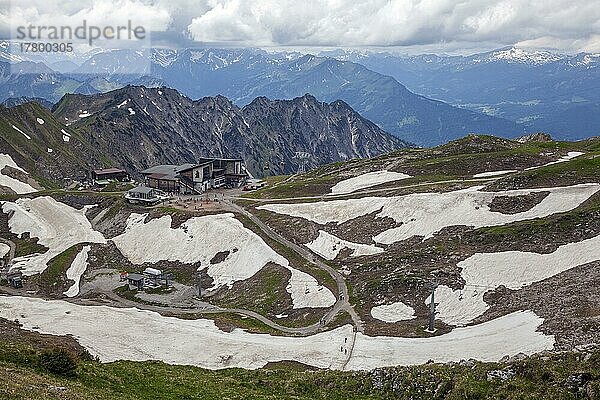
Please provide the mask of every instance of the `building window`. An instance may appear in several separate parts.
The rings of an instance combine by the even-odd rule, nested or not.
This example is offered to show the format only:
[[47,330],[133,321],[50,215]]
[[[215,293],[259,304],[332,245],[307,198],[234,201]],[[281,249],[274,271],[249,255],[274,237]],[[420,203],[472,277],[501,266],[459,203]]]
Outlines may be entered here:
[[200,178],[200,174],[199,170],[196,170],[195,173],[195,178]]

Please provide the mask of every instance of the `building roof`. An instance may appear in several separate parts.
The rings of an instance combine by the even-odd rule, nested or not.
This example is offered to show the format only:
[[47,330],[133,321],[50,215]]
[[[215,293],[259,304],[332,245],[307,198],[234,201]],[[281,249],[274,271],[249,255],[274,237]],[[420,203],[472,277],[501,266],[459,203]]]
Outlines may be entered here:
[[170,164],[154,166],[145,170],[141,171],[141,174],[145,175],[149,178],[157,179],[162,180],[170,180],[174,181],[178,179],[177,175],[181,172],[193,168],[196,164],[187,163],[180,165],[170,165]]
[[175,173],[179,167],[180,166],[174,165],[157,165],[141,171],[141,174],[147,175],[156,173],[165,174]]
[[130,273],[127,275],[127,279],[130,280],[135,281],[139,281],[144,279],[144,276],[140,274],[134,273]]
[[216,158],[213,160],[220,161],[237,161],[241,162],[244,160],[240,158]]
[[107,168],[105,169],[98,169],[94,170],[94,173],[97,175],[106,174],[121,173],[125,173],[127,172],[123,170],[118,168]]
[[131,193],[150,194],[154,189],[148,187],[142,186],[138,186],[136,187],[131,189],[127,192]]
[[185,164],[181,165],[177,172],[183,172],[210,164],[215,160],[211,159],[205,158],[200,158],[196,164]]
[[184,172],[200,167],[208,165],[217,161],[231,162],[235,161],[243,162],[243,159],[231,158],[199,158],[196,163],[187,163],[179,165],[173,165],[169,164],[153,166],[140,172],[142,174],[155,179],[172,180],[176,180],[178,174]]
[[144,274],[157,275],[162,275],[162,271],[154,268],[149,267],[144,270]]

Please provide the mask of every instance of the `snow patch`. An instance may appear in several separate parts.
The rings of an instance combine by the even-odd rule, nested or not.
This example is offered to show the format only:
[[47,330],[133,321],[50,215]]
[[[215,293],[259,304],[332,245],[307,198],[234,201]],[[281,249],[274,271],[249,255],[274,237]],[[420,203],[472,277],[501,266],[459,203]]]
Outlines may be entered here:
[[153,100],[151,101],[154,106],[160,111],[164,111],[156,104],[157,103]]
[[29,135],[25,133],[20,129],[13,124],[11,124],[13,129],[14,129],[20,133],[29,140],[33,139],[29,136]]
[[527,168],[524,170],[532,170],[537,169],[548,166],[565,162],[567,162],[577,157],[584,155],[586,153],[575,151],[571,152],[568,152],[567,155],[563,156],[557,160],[540,166],[536,166]]
[[83,111],[79,110],[81,111],[79,115],[78,114],[79,118],[86,118],[92,115],[92,114],[88,112],[90,111]]
[[127,104],[131,99],[128,99],[126,100],[121,103],[117,105],[117,109],[119,109],[123,106]]
[[9,252],[11,247],[3,243],[0,243],[0,259],[5,257]]
[[528,355],[553,348],[555,341],[554,337],[537,331],[544,320],[531,311],[519,311],[478,325],[455,329],[447,334],[426,338],[370,337],[358,332],[353,354],[347,366],[351,370],[368,370],[386,366],[423,364],[431,360],[438,363],[463,360],[471,358],[486,362],[494,362],[506,355],[512,355],[523,353]]
[[[335,298],[329,289],[320,285],[314,277],[290,267],[288,261],[269,247],[257,234],[247,229],[230,213],[204,216],[191,218],[176,229],[171,229],[171,216],[164,216],[145,223],[146,215],[133,214],[129,217],[125,233],[112,239],[121,252],[134,264],[153,263],[161,261],[177,261],[190,264],[200,262],[200,269],[207,268],[208,274],[213,280],[213,285],[209,290],[224,286],[231,287],[234,282],[248,279],[269,263],[275,263],[289,269],[292,275],[286,289],[292,298],[294,308],[311,307],[327,307],[335,304]],[[209,263],[218,252],[230,252],[224,261],[214,264]]]
[[342,194],[351,193],[358,190],[385,183],[398,180],[406,179],[412,177],[409,175],[385,170],[367,173],[341,181],[334,185],[331,189],[331,194]]
[[416,315],[414,309],[402,302],[395,302],[395,303],[373,307],[371,310],[371,314],[373,318],[386,322],[390,323],[394,323],[400,321],[415,319]]
[[336,258],[342,249],[347,248],[352,250],[351,257],[378,254],[384,252],[382,248],[372,245],[355,243],[341,239],[322,230],[320,230],[317,238],[311,242],[304,245],[310,249],[310,250],[328,260],[332,260]]
[[68,297],[76,297],[79,293],[79,286],[81,277],[87,268],[88,264],[88,254],[90,250],[91,246],[84,246],[82,250],[79,252],[66,272],[67,279],[74,281],[74,284],[66,291],[62,293]]
[[23,194],[30,193],[38,191],[30,185],[2,173],[2,170],[7,166],[11,167],[25,173],[27,172],[18,166],[11,157],[10,155],[4,154],[0,154],[0,186],[8,187],[18,194]]
[[45,122],[43,119],[38,117],[37,119],[36,117],[36,121],[39,123],[37,124],[43,125]]
[[492,171],[480,173],[473,175],[473,178],[481,178],[497,176],[506,175],[506,174],[518,172],[517,170],[503,170],[501,171]]
[[136,112],[131,108],[128,108],[128,110],[130,114],[131,115],[135,115]]
[[63,129],[61,129],[62,136],[62,140],[67,143],[70,141],[71,135]]
[[512,251],[493,253],[477,253],[456,265],[462,269],[461,275],[465,282],[464,289],[453,290],[445,286],[441,286],[436,289],[435,298],[439,305],[437,309],[439,319],[451,325],[465,325],[484,313],[489,307],[483,299],[485,292],[504,286],[510,289],[518,289],[554,276],[575,267],[595,261],[600,260],[600,235],[580,242],[570,243],[559,247],[553,253],[541,254],[528,252]]
[[[463,326],[469,323],[487,310],[488,306],[483,300],[484,294],[488,288],[466,286],[462,289],[453,289],[445,285],[440,285],[435,289],[436,314],[436,318],[450,325],[459,326]],[[425,300],[425,304],[430,305],[430,296]]]
[[106,243],[101,233],[93,230],[91,224],[85,216],[85,212],[89,207],[78,210],[47,196],[32,199],[26,198],[19,199],[15,202],[3,202],[2,207],[3,213],[13,212],[8,223],[11,232],[20,236],[24,233],[29,232],[31,238],[38,237],[38,243],[50,249],[42,254],[38,253],[26,256],[18,257],[13,260],[13,269],[21,269],[25,275],[32,275],[44,271],[47,267],[47,261],[71,247],[79,243]]

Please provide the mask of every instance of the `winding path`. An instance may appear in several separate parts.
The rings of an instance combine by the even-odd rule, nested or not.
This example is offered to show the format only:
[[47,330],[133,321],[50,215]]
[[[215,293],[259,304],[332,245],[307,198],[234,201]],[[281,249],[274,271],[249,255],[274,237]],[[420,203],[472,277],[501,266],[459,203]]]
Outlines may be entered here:
[[414,187],[431,186],[453,183],[487,183],[511,175],[509,174],[498,177],[477,178],[463,179],[456,179],[431,182],[424,182],[407,185],[399,185],[382,188],[372,189],[367,188],[348,193],[332,194],[324,194],[309,196],[288,197],[278,198],[258,198],[239,196],[229,196],[224,199],[260,202],[277,202],[295,200],[333,200],[347,198],[365,194],[385,192],[393,190],[416,188]]
[[[348,289],[345,280],[341,274],[333,268],[321,261],[308,250],[288,240],[276,232],[264,223],[256,216],[242,207],[234,203],[226,198],[227,205],[234,211],[246,216],[262,230],[268,237],[293,250],[308,262],[327,272],[335,281],[337,286],[336,302],[323,318],[325,326],[340,312],[345,310],[351,317],[356,331],[364,332],[363,322],[348,300]],[[315,325],[319,327],[320,323]]]

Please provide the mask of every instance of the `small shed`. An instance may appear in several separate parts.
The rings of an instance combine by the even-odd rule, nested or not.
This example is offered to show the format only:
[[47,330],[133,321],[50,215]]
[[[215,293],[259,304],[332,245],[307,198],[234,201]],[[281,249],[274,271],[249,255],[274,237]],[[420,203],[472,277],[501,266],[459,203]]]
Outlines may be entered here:
[[21,271],[17,270],[12,270],[14,271],[9,271],[6,276],[9,285],[16,289],[24,287],[23,286],[23,276]]
[[137,290],[143,290],[144,288],[145,277],[143,275],[135,273],[130,273],[127,275],[127,279],[130,290],[136,289]]
[[162,271],[154,268],[148,267],[143,272],[143,274],[147,279],[152,286],[160,286],[160,281],[161,279],[162,281],[163,275]]

